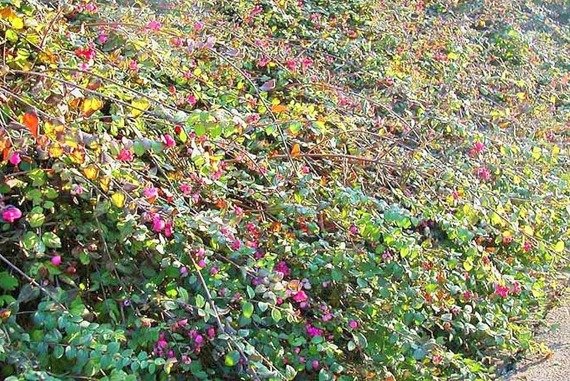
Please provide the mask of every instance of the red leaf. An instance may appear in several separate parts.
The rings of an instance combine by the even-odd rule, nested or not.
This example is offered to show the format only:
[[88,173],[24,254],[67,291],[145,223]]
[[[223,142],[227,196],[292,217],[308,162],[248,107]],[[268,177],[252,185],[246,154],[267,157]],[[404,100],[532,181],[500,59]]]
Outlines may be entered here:
[[37,138],[39,134],[39,120],[37,114],[34,112],[29,111],[24,114],[23,119],[23,123],[28,129],[35,138]]

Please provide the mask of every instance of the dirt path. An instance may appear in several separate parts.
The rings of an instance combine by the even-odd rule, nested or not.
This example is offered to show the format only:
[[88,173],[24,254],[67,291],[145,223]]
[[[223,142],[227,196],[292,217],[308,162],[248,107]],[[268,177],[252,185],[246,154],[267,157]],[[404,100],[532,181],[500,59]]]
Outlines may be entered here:
[[506,381],[565,381],[570,380],[570,289],[566,288],[564,295],[559,307],[557,307],[548,313],[547,317],[545,330],[537,336],[538,340],[546,344],[552,352],[551,354],[531,357],[527,358],[517,365],[515,373],[506,378]]

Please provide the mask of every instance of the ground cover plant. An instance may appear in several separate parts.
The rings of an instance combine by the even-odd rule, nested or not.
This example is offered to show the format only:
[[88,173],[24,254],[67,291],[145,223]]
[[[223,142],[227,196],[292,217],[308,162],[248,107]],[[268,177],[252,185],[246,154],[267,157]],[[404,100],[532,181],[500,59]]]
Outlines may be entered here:
[[9,380],[436,380],[484,380],[498,378],[522,352],[541,349],[532,341],[532,330],[556,288],[556,274],[568,264],[570,189],[568,146],[570,135],[570,39],[567,1],[532,1],[225,0],[202,1],[52,1],[0,0],[1,51],[0,82],[0,351],[1,376]]

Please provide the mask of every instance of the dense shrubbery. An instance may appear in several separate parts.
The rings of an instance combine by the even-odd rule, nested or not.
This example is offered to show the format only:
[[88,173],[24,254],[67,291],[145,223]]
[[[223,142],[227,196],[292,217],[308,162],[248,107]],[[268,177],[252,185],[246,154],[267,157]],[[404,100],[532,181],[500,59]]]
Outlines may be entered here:
[[275,1],[72,2],[48,5],[35,1],[0,0],[3,54],[0,90],[1,209],[0,342],[1,376],[13,379],[128,379],[465,380],[490,379],[522,351],[533,349],[531,323],[544,306],[556,267],[567,263],[570,209],[568,69],[568,25],[554,15],[558,3],[486,2],[485,6],[463,1]]

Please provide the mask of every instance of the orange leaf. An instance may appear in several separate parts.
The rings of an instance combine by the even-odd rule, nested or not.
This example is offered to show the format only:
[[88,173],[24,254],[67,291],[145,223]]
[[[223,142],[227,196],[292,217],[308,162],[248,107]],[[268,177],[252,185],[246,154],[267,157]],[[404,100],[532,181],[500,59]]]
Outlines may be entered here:
[[287,110],[287,106],[279,104],[271,106],[271,110],[275,113],[279,113],[283,112]]
[[216,202],[216,207],[219,209],[223,209],[227,208],[228,204],[227,203],[224,199],[218,199]]
[[30,132],[35,138],[37,138],[39,133],[39,121],[38,117],[36,113],[32,111],[31,111],[24,113],[23,119],[23,123]]
[[77,109],[81,105],[82,99],[83,98],[75,98],[69,102],[69,106],[73,109]]
[[0,18],[9,20],[10,19],[16,16],[13,10],[9,7],[5,7],[1,9],[0,10]]
[[292,280],[288,283],[287,287],[291,290],[297,292],[299,292],[302,288],[303,286],[299,280]]
[[11,147],[10,141],[6,138],[1,140],[0,141],[0,149],[2,152],[2,161],[7,161],[10,155],[10,145]]
[[275,221],[271,223],[270,230],[270,231],[274,232],[278,232],[280,231],[282,226],[280,222]]
[[297,157],[299,156],[301,151],[300,149],[300,145],[297,143],[295,144],[294,144],[291,150],[291,156],[293,157]]

